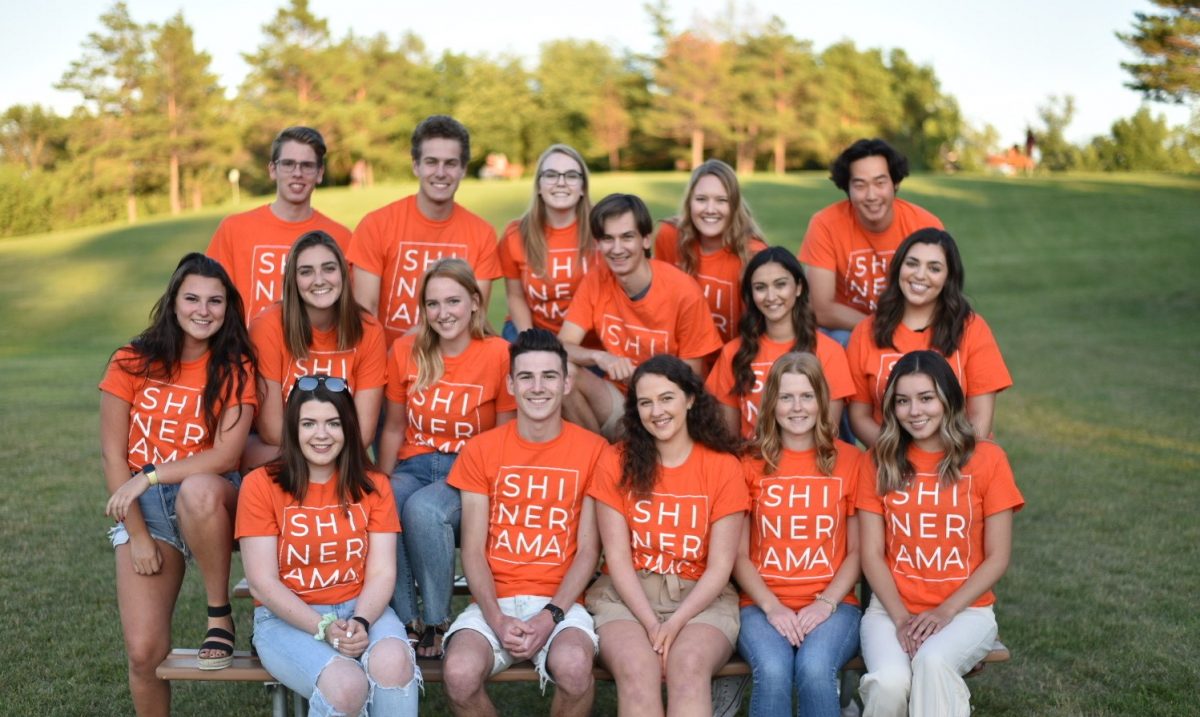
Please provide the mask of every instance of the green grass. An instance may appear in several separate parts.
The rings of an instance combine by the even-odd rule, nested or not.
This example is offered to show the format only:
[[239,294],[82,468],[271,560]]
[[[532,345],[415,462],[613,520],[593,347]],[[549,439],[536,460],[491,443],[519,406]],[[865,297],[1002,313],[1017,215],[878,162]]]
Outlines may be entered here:
[[[1192,275],[1200,260],[1200,180],[1148,175],[1086,176],[1026,180],[925,176],[906,179],[900,194],[938,213],[960,244],[967,265],[967,290],[996,333],[1016,384],[999,399],[996,434],[1010,455],[1028,506],[1016,519],[1013,565],[998,589],[1000,632],[1015,657],[969,682],[979,715],[1159,715],[1196,713],[1195,688],[1200,682],[1200,622],[1191,597],[1200,583],[1200,424],[1195,415],[1200,393],[1200,282]],[[0,462],[6,469],[0,492],[0,584],[5,714],[130,715],[118,618],[97,443],[97,384],[110,351],[139,330],[180,254],[203,249],[226,208],[187,216],[3,240],[0,248]],[[829,181],[817,173],[749,179],[744,189],[771,243],[797,247],[812,212],[839,197]],[[178,714],[263,715],[269,710],[266,694],[252,684],[177,685],[173,702]],[[642,194],[658,217],[675,212],[685,177],[678,174],[614,175],[594,177],[593,197],[619,190]],[[524,210],[530,186],[464,183],[461,201],[499,227]],[[359,191],[321,190],[316,204],[352,227],[365,212],[413,190],[412,184]],[[201,642],[203,597],[199,582],[190,570],[176,614],[173,644],[194,646]],[[533,685],[510,685],[494,690],[503,713],[546,711]],[[422,713],[445,710],[439,687],[428,687]],[[601,687],[596,713],[615,714],[612,686]],[[237,606],[241,647],[249,634],[248,606]],[[502,292],[497,285],[489,315],[502,319]]]

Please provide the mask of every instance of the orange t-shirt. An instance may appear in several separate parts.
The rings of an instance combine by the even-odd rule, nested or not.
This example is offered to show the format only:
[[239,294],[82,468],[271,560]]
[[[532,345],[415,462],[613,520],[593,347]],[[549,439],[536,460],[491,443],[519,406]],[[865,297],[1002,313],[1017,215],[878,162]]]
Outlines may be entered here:
[[568,311],[566,320],[597,336],[605,350],[617,356],[628,357],[636,366],[656,354],[670,354],[683,359],[701,358],[719,349],[721,341],[700,288],[692,278],[673,266],[654,259],[649,259],[652,272],[651,284],[645,296],[636,301],[631,300],[613,274],[608,271],[592,271],[583,280]]
[[206,253],[221,264],[229,274],[243,301],[247,324],[264,309],[282,298],[283,278],[287,255],[297,239],[310,231],[321,230],[331,235],[344,253],[350,248],[350,230],[315,210],[309,219],[299,222],[287,222],[275,216],[268,204],[253,210],[228,216],[221,223],[214,234]]
[[309,484],[303,503],[299,503],[270,477],[264,466],[246,475],[240,488],[236,518],[236,538],[276,536],[279,580],[307,604],[332,605],[358,597],[364,582],[370,533],[399,533],[400,524],[388,479],[382,474],[370,470],[367,474],[375,491],[363,496],[360,502],[343,507],[339,505],[336,489],[337,475],[325,484]]
[[585,494],[595,472],[611,449],[602,437],[565,421],[562,432],[552,440],[537,444],[521,438],[515,420],[469,440],[451,469],[448,484],[465,492],[483,494],[489,498],[489,519],[486,552],[498,599],[520,595],[553,596],[574,561],[578,546],[579,523]]
[[560,330],[569,305],[586,273],[601,260],[595,256],[590,260],[580,260],[577,227],[575,223],[563,228],[545,227],[546,253],[543,275],[534,275],[529,267],[519,227],[520,221],[513,221],[507,227],[498,249],[500,265],[505,278],[520,280],[532,317],[533,325],[556,333]]
[[723,517],[749,510],[749,499],[739,460],[734,455],[714,451],[696,442],[686,462],[674,468],[660,466],[657,481],[649,498],[636,499],[630,491],[619,489],[621,473],[619,456],[614,452],[611,466],[598,472],[588,492],[594,498],[624,515],[630,530],[634,570],[647,570],[662,574],[676,574],[685,579],[698,580],[706,569],[710,525]]
[[337,350],[337,328],[321,331],[313,328],[308,358],[298,360],[289,352],[285,341],[281,306],[277,304],[267,309],[250,324],[250,337],[258,358],[259,375],[263,378],[280,384],[285,402],[297,378],[304,376],[322,374],[346,379],[352,392],[382,387],[387,383],[386,348],[382,329],[374,317],[362,313],[363,334],[357,346],[345,351]]
[[901,242],[918,229],[931,227],[944,228],[939,219],[926,210],[896,197],[893,206],[893,222],[887,230],[879,233],[871,232],[861,225],[854,209],[848,199],[829,205],[812,216],[799,252],[799,259],[806,265],[834,271],[836,278],[835,301],[866,314],[874,312],[879,297],[886,287],[889,261]]
[[[871,453],[859,463],[859,483],[856,506],[858,510],[883,515],[886,559],[901,597],[910,613],[918,613],[938,606],[965,582],[984,560],[984,519],[1005,510],[1019,511],[1024,504],[1005,453],[999,446],[989,441],[980,440],[971,458],[961,470],[961,478],[951,487],[939,487],[937,464],[945,454],[925,452],[912,445],[907,454],[916,474],[906,491],[892,491],[882,498],[877,492],[876,466]],[[989,590],[973,603],[972,608],[995,603],[995,595]]]
[[[888,378],[894,365],[904,354],[918,350],[931,350],[932,330],[917,332],[908,328],[901,322],[894,331],[892,339],[896,348],[881,349],[875,345],[873,337],[874,316],[869,316],[856,326],[851,335],[847,348],[847,357],[855,387],[853,402],[872,404],[874,420],[881,425],[883,419],[881,405]],[[987,324],[977,313],[967,321],[957,352],[946,358],[967,397],[1002,391],[1013,383],[997,344]]]
[[401,460],[430,452],[459,453],[468,439],[494,427],[497,413],[516,410],[515,399],[507,387],[506,378],[509,368],[509,343],[502,338],[490,337],[472,341],[464,351],[455,357],[443,357],[444,371],[440,379],[422,391],[412,392],[417,376],[417,364],[411,352],[417,335],[413,334],[398,339],[393,345],[388,361],[387,401],[405,405],[407,420],[405,436],[397,457]]
[[[735,339],[724,346],[706,381],[706,387],[720,403],[739,409],[742,433],[745,438],[752,438],[758,418],[762,394],[770,368],[778,358],[791,350],[794,342],[775,342],[764,335],[759,338],[759,349],[751,364],[755,379],[749,394],[739,397],[734,390],[736,382],[733,370],[733,359],[741,344],[741,338]],[[837,342],[818,332],[816,339],[815,354],[821,364],[829,392],[829,401],[848,398],[854,395],[855,389],[844,350]]]
[[495,230],[484,220],[455,203],[451,217],[442,221],[433,221],[425,217],[417,207],[416,194],[388,204],[366,215],[359,223],[353,234],[348,258],[356,267],[380,277],[380,293],[377,315],[384,327],[389,344],[418,323],[418,295],[421,279],[427,268],[443,257],[462,257],[473,269],[481,285],[501,276]]
[[[857,465],[862,452],[847,443],[836,441],[837,458],[832,475],[826,476],[818,469],[816,451],[782,451],[779,468],[772,475],[764,475],[765,462],[761,459],[748,458],[743,462],[751,501],[749,545],[749,556],[764,582],[786,607],[796,611],[812,603],[827,586],[844,561],[847,550],[847,519],[855,513],[855,499],[858,488]],[[856,605],[858,601],[851,590],[842,601]],[[754,604],[744,591],[741,596],[741,606]]]
[[[203,393],[207,379],[208,353],[195,361],[181,362],[177,374],[165,380],[134,375],[123,369],[120,362],[137,356],[129,345],[116,351],[98,388],[131,404],[130,414],[127,461],[131,471],[139,471],[144,464],[177,461],[213,447],[214,437],[206,428],[203,408]],[[241,405],[252,412],[257,404],[253,371],[247,366],[247,378],[240,396],[232,404],[215,406],[219,424],[222,411]]]
[[[694,252],[699,254],[694,280],[700,285],[711,312],[713,320],[723,342],[727,342],[738,334],[738,323],[743,312],[741,297],[741,279],[745,268],[737,254],[723,249],[712,253]],[[660,225],[655,241],[654,257],[675,266],[680,266],[679,231],[677,225],[665,220]],[[765,243],[756,238],[750,240],[750,257],[768,247]]]

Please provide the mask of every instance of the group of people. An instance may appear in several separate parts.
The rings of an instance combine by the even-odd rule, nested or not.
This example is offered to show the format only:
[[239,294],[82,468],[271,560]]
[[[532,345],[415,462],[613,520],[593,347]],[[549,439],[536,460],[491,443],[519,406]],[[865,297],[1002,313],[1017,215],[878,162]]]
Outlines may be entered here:
[[[326,145],[315,129],[294,126],[278,134],[267,167],[278,189],[273,203],[223,220],[207,251],[182,258],[144,331],[113,354],[101,384],[101,443],[131,690],[138,715],[168,714],[171,688],[153,672],[169,651],[171,618],[187,560],[202,573],[208,607],[207,633],[196,658],[202,670],[230,665],[236,641],[228,593],[231,555],[236,539],[255,604],[253,643],[268,672],[309,700],[310,714],[416,714],[421,681],[417,657],[442,657],[446,696],[457,714],[496,714],[484,684],[516,661],[532,660],[558,715],[590,714],[595,657],[614,675],[621,714],[703,714],[711,709],[710,678],[737,650],[752,668],[751,715],[835,715],[839,709],[837,672],[860,648],[868,669],[860,687],[866,715],[970,714],[964,675],[987,654],[996,636],[992,588],[1008,567],[1013,513],[1023,505],[1004,452],[990,441],[996,394],[1012,384],[996,342],[963,293],[963,264],[954,240],[931,213],[895,197],[907,162],[882,140],[859,140],[833,162],[832,179],[848,196],[813,216],[799,253],[767,244],[728,164],[710,159],[693,172],[678,214],[658,226],[640,197],[615,193],[591,204],[587,163],[571,146],[552,145],[538,159],[530,208],[501,235],[454,200],[471,155],[468,131],[453,118],[436,114],[417,125],[411,142],[418,192],[368,214],[352,232],[312,208],[312,193],[323,177]],[[492,283],[503,276],[508,317],[499,336],[486,319]],[[457,545],[473,602],[456,617],[451,612]],[[864,610],[855,591],[864,575],[873,595]]]

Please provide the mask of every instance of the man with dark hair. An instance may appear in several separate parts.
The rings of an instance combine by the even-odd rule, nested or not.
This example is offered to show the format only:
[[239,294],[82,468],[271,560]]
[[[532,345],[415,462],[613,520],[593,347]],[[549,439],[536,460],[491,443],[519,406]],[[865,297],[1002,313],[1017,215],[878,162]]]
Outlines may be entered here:
[[484,686],[488,678],[520,660],[533,660],[543,686],[551,680],[556,686],[550,713],[559,717],[589,715],[594,693],[592,670],[598,643],[591,617],[578,600],[594,573],[600,552],[594,501],[585,494],[596,470],[611,470],[615,463],[603,438],[562,420],[562,398],[571,391],[565,349],[549,330],[533,328],[520,333],[510,349],[509,389],[517,400],[517,419],[469,440],[447,479],[462,494],[462,563],[474,601],[453,623],[446,636],[444,687],[453,712],[458,715],[497,714]]
[[215,232],[206,253],[225,268],[242,296],[247,323],[262,310],[281,298],[285,259],[293,243],[302,235],[319,230],[330,234],[345,253],[350,244],[350,230],[312,208],[311,199],[315,188],[323,179],[326,145],[320,133],[310,127],[294,126],[281,131],[272,142],[268,173],[277,186],[276,199],[271,203],[250,211],[226,217]]
[[451,256],[461,258],[471,265],[480,286],[485,312],[490,295],[492,281],[501,276],[495,231],[489,223],[455,202],[455,195],[461,180],[466,174],[470,153],[469,132],[460,122],[446,115],[435,115],[422,120],[412,134],[412,168],[419,181],[418,193],[393,202],[366,215],[355,229],[348,258],[354,267],[354,295],[359,304],[378,317],[385,328],[389,345],[412,328],[418,320],[417,292],[420,280],[427,268],[439,259]]
[[901,241],[914,231],[928,227],[943,228],[940,220],[928,211],[896,197],[900,183],[908,174],[907,159],[882,139],[858,139],[831,164],[831,181],[847,195],[847,199],[828,206],[813,215],[799,252],[810,287],[810,300],[819,325],[844,346],[853,327],[874,309],[886,282],[888,263]]
[[[700,375],[703,359],[723,345],[702,291],[694,279],[670,264],[649,258],[653,221],[644,201],[633,195],[613,193],[593,206],[589,222],[598,248],[608,271],[592,271],[582,280],[559,333],[572,362],[580,366],[599,369],[608,380],[602,380],[589,370],[579,371],[576,377],[577,393],[565,406],[567,418],[615,440],[623,407],[625,385],[637,365],[656,354],[665,353],[682,358]],[[602,348],[586,348],[583,342],[591,332]]]

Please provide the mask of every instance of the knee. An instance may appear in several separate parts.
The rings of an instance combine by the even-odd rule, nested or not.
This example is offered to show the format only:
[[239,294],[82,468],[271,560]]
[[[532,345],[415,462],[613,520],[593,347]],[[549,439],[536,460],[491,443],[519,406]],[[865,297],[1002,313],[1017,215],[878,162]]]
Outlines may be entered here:
[[367,700],[369,685],[366,675],[357,663],[347,659],[335,658],[321,673],[317,680],[316,689],[334,712],[355,715],[361,711]]
[[155,671],[167,656],[170,650],[170,641],[156,638],[144,639],[126,640],[128,667],[131,674],[138,677],[154,676]]
[[407,645],[398,637],[381,640],[370,648],[366,662],[371,680],[377,685],[386,688],[407,686],[414,676],[414,667]]
[[219,510],[223,510],[225,503],[224,479],[209,475],[197,475],[186,478],[181,485],[176,500],[177,511],[183,514],[197,517],[213,515]]
[[444,491],[436,490],[421,490],[411,495],[405,504],[401,512],[401,520],[405,530],[410,532],[410,536],[416,534],[423,530],[432,530],[449,523],[456,506],[451,505]]
[[548,670],[558,689],[569,695],[581,695],[593,689],[594,683],[593,675],[594,657],[593,651],[581,645],[570,644],[552,651],[547,661]]
[[840,666],[832,664],[828,661],[819,659],[805,659],[798,657],[794,666],[794,676],[797,684],[801,686],[808,685],[826,685],[833,684],[836,678],[836,673]]
[[751,675],[755,685],[765,684],[774,685],[791,684],[792,678],[788,663],[784,660],[766,659],[748,659],[751,669]]
[[911,674],[907,669],[893,668],[885,668],[868,673],[862,678],[860,688],[865,700],[875,704],[886,705],[907,705],[911,686]]
[[447,697],[452,703],[461,704],[466,702],[483,687],[485,677],[478,662],[462,652],[448,651],[444,659],[442,675],[443,687]]
[[940,674],[951,673],[958,674],[957,666],[943,654],[934,650],[922,649],[914,656],[911,664],[914,681],[919,676],[926,674]]

